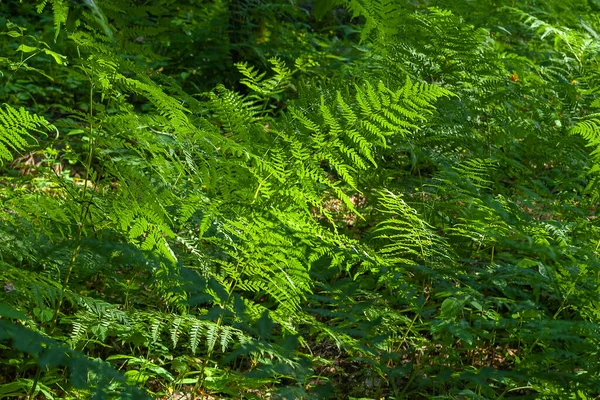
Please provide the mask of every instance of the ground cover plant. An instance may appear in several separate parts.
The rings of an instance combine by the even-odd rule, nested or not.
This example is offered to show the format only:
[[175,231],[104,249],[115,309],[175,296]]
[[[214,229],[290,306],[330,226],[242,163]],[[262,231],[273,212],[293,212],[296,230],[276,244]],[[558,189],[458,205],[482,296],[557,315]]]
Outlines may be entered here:
[[416,1],[390,0],[180,0],[26,0],[0,3],[0,317],[0,398],[91,398],[484,399],[525,398],[595,399],[600,392],[599,227],[595,212],[600,192],[600,74],[600,6],[592,0],[494,2],[490,0]]

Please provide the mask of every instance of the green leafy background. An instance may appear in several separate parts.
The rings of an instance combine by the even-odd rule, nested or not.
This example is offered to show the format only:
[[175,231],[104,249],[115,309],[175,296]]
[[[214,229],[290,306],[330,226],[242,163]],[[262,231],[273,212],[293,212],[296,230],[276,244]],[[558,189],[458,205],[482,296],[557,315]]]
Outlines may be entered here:
[[592,0],[498,2],[489,0],[426,1],[357,0],[101,1],[33,0],[0,3],[0,284],[0,398],[244,398],[499,399],[503,398],[592,399],[600,393],[599,228],[596,216],[600,177],[599,53],[600,7]]

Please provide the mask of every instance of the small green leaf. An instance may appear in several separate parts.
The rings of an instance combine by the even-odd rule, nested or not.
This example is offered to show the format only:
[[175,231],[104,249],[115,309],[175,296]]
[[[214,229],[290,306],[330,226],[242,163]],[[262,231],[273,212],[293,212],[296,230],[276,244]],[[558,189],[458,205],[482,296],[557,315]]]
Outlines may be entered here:
[[124,373],[124,375],[128,384],[132,385],[136,385],[145,383],[150,377],[150,376],[144,373],[137,370],[130,370]]
[[126,355],[122,354],[116,354],[118,355],[113,355],[106,358],[106,361],[118,360],[125,359],[129,360],[130,359],[137,359],[137,357],[133,356]]
[[455,323],[451,323],[447,325],[447,329],[456,337],[462,341],[470,345],[473,343],[473,335],[470,333],[468,323],[464,320],[460,320],[460,322],[456,324]]
[[65,65],[66,63],[66,56],[64,56],[53,51],[46,49],[42,50],[47,54],[53,57],[57,64],[61,65]]
[[40,50],[36,47],[34,47],[23,44],[21,44],[17,49],[16,51],[20,51],[26,53],[34,52],[35,51]]
[[482,304],[478,301],[473,299],[473,300],[470,301],[470,304],[477,310],[481,312],[483,309],[483,308]]
[[463,307],[463,302],[462,302],[455,298],[446,298],[442,303],[440,313],[441,317],[445,319],[452,319],[456,318],[461,311]]
[[33,309],[34,316],[35,315],[39,320],[39,321],[43,323],[51,321],[53,318],[54,313],[53,310],[44,307],[43,310],[37,307]]

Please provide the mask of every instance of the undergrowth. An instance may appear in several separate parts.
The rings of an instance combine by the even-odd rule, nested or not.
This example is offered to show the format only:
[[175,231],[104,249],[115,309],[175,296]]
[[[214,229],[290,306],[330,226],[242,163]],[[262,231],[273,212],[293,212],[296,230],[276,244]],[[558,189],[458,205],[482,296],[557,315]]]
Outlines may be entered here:
[[0,68],[0,339],[0,398],[202,398],[206,395],[228,398],[592,399],[600,393],[599,334],[600,232],[596,216],[600,163],[598,7],[593,1],[515,1],[508,8],[489,1],[329,0],[325,1],[239,0],[207,2],[157,0],[149,2],[40,0],[0,4],[2,29]]

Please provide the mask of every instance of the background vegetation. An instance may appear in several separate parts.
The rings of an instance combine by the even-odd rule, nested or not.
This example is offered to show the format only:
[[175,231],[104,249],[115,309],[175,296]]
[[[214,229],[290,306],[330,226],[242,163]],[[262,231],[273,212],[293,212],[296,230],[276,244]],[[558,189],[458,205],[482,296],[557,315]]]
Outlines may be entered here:
[[599,65],[600,7],[596,1],[386,0],[151,0],[26,0],[0,3],[0,284],[0,398],[281,398],[498,399],[502,398],[591,399],[600,394],[599,228],[596,212],[600,166]]

